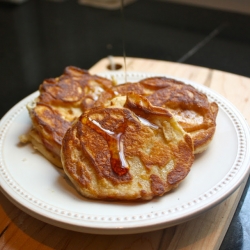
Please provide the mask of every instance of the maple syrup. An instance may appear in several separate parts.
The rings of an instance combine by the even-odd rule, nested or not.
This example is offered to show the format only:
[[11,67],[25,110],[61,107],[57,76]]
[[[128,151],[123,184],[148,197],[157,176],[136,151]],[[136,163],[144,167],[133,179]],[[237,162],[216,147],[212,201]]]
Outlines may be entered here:
[[125,43],[125,25],[124,10],[124,0],[121,0],[121,15],[122,31],[122,38],[123,52],[124,66],[124,70],[125,82],[127,82],[127,74],[126,59]]
[[122,136],[124,133],[126,128],[126,124],[124,124],[118,128],[116,132],[103,128],[100,123],[93,119],[89,117],[86,119],[84,119],[84,123],[94,130],[99,134],[103,136],[103,138],[107,141],[110,153],[110,162],[111,166],[115,173],[119,175],[123,175],[127,173],[129,169],[129,166],[125,158],[123,144]]
[[159,129],[159,128],[156,124],[152,123],[148,120],[144,118],[137,115],[138,118],[142,124],[150,127],[151,128],[157,130],[155,129]]

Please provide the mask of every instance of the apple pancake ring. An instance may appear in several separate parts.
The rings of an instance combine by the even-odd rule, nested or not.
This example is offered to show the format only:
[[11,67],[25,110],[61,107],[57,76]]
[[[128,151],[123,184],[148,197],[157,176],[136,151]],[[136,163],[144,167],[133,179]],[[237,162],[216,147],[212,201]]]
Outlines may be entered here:
[[182,128],[176,121],[173,115],[165,108],[154,106],[144,97],[134,93],[128,93],[124,107],[119,107],[93,108],[83,113],[68,130],[63,139],[61,157],[64,171],[79,192],[84,196],[89,198],[107,200],[149,200],[157,196],[161,196],[178,186],[188,174],[194,160],[193,145],[191,137]]

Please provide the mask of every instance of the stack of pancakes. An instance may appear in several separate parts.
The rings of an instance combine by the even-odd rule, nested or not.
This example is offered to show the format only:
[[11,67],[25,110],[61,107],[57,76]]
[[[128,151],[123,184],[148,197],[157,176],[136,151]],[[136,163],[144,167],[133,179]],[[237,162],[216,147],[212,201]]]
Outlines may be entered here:
[[29,133],[28,138],[38,151],[39,151],[50,161],[58,167],[62,167],[61,158],[61,150],[62,140],[66,132],[75,120],[78,117],[86,110],[90,109],[103,91],[106,91],[111,88],[113,84],[110,80],[97,76],[92,76],[85,70],[74,67],[67,67],[62,75],[57,78],[47,79],[40,85],[39,90],[40,94],[36,100],[27,106],[31,120],[32,120],[33,128]]
[[111,80],[90,74],[86,71],[75,67],[67,67],[61,77],[46,80],[39,86],[40,94],[36,100],[27,106],[32,121],[33,127],[27,138],[47,159],[57,166],[62,168],[75,187],[83,196],[96,199],[113,200],[149,200],[156,196],[160,196],[177,187],[189,172],[194,160],[194,154],[202,152],[207,148],[212,139],[215,132],[218,107],[216,103],[210,103],[206,95],[201,93],[193,87],[172,79],[161,77],[147,78],[135,83],[127,83],[116,85]]

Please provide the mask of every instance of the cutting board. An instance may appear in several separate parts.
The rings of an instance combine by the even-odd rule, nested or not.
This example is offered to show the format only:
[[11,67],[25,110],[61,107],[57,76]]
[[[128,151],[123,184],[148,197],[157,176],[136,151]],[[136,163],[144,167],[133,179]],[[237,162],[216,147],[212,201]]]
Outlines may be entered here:
[[[126,58],[126,70],[128,71],[147,72],[161,74],[166,74],[170,76],[187,79],[206,86],[221,94],[225,97],[239,109],[250,124],[250,115],[247,107],[250,107],[250,102],[249,98],[250,90],[250,79],[245,77],[207,68],[177,63],[139,58]],[[159,250],[168,249],[218,249],[224,237],[235,211],[245,186],[247,179],[245,180],[235,193],[222,203],[201,216],[195,219],[177,226],[169,228],[164,230],[162,239]],[[100,61],[90,69],[91,73],[96,73],[106,71],[109,67],[110,63],[110,59],[108,58]],[[124,59],[120,57],[115,57],[112,61],[116,64],[122,66],[119,70],[124,72]]]
[[[162,250],[185,249],[199,250],[202,249],[217,249],[219,248],[230,223],[246,183],[247,178],[236,191],[228,198],[220,204],[196,218],[182,224],[161,230],[145,233],[129,235],[98,235],[75,232],[53,226],[38,220],[25,213],[16,207],[0,193],[0,249],[77,249],[100,250],[104,249],[115,250],[123,249],[130,250],[146,250],[153,249]],[[161,74],[166,74],[175,77],[188,79],[197,83],[202,84],[210,88],[224,96],[238,108],[250,124],[250,114],[247,107],[250,107],[249,93],[250,95],[250,79],[245,77],[207,68],[170,62],[147,59],[135,58],[126,58],[126,71],[147,72]],[[110,60],[110,57],[101,60],[90,69],[91,73],[95,74],[107,71],[111,62],[115,63],[119,71],[124,71],[124,59],[120,57],[115,57]]]

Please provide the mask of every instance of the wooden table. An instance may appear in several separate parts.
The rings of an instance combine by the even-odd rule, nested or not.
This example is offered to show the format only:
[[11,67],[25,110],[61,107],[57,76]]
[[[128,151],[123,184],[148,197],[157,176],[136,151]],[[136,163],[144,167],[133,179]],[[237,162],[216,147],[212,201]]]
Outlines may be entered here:
[[[246,183],[246,179],[239,188],[226,200],[217,206],[198,217],[192,220],[182,224],[162,230],[145,233],[129,235],[98,235],[76,232],[60,228],[47,224],[32,217],[19,209],[15,206],[0,192],[0,249],[82,249],[93,250],[104,249],[115,250],[124,249],[129,250],[133,249],[137,250],[144,249],[142,250],[155,249],[159,250],[174,249],[218,249],[230,223]],[[221,94],[234,104],[241,112],[250,125],[250,114],[249,110],[250,104],[250,79],[242,76],[201,67],[163,61],[159,61],[146,59],[126,58],[127,71],[151,72],[152,73],[166,74],[177,77],[188,79],[207,86]],[[91,68],[90,72],[96,74],[107,70],[109,60],[104,58]],[[123,66],[124,62],[123,58],[119,57],[115,57],[114,62]],[[123,67],[118,70],[124,70]]]

